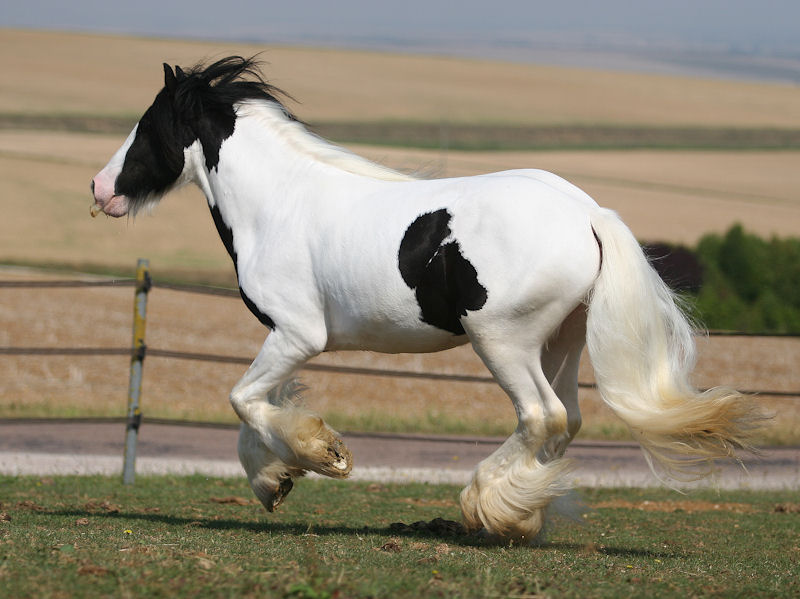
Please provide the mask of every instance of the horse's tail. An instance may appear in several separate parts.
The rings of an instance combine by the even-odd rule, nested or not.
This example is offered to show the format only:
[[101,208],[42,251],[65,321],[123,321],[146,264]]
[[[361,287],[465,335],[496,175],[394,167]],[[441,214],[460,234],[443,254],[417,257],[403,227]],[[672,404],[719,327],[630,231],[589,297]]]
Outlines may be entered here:
[[651,266],[631,232],[612,210],[601,209],[591,216],[591,223],[601,249],[600,273],[592,291],[588,308],[587,345],[601,397],[627,425],[643,448],[651,466],[658,475],[657,466],[669,476],[679,480],[697,479],[707,474],[714,459],[733,456],[736,449],[753,450],[752,439],[765,418],[751,398],[731,389],[717,387],[701,393],[688,380],[695,363],[695,346],[692,326],[680,307],[680,302]]

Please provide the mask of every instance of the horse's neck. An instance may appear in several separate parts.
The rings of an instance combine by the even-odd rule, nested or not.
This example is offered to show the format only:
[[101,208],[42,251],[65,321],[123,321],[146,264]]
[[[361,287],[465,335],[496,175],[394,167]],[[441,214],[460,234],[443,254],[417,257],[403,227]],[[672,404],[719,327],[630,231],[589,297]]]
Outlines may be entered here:
[[346,190],[350,193],[383,181],[401,181],[413,178],[365,159],[326,141],[307,131],[302,124],[288,118],[280,107],[269,103],[250,102],[237,105],[237,117],[234,134],[222,143],[219,166],[210,173],[203,173],[207,178],[207,185],[200,176],[199,184],[208,197],[212,208],[217,204],[224,215],[230,214],[242,222],[264,221],[266,215],[280,216],[301,210],[307,212],[315,207],[309,203],[328,203]]
[[[196,182],[206,196],[218,230],[229,252],[241,259],[263,242],[264,238],[287,234],[286,227],[301,229],[303,221],[321,205],[332,198],[331,190],[345,189],[340,179],[346,178],[348,173],[325,164],[303,147],[303,135],[312,136],[281,115],[272,114],[269,110],[256,112],[247,110],[237,118],[234,134],[222,143],[218,165],[209,172],[198,159]],[[298,128],[286,130],[286,126]]]
[[407,181],[415,178],[366,159],[327,141],[310,132],[299,122],[288,117],[279,105],[268,102],[245,102],[237,106],[236,129],[242,133],[241,137],[245,140],[242,144],[244,153],[257,155],[260,163],[276,173],[275,180],[287,181],[292,172],[302,172],[303,179],[310,176],[341,178],[351,175],[384,181]]

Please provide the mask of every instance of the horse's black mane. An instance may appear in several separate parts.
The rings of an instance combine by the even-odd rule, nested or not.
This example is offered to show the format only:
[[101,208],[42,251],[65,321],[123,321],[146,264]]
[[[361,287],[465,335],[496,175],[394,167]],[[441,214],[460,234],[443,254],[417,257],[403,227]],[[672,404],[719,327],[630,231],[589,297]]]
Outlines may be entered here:
[[256,57],[229,56],[207,65],[200,63],[184,71],[176,67],[177,82],[174,93],[178,104],[188,107],[194,107],[214,105],[230,105],[249,100],[263,100],[276,103],[290,119],[297,120],[282,102],[281,98],[293,99],[287,93],[264,80]]
[[164,64],[165,86],[157,95],[153,103],[140,119],[136,136],[126,155],[125,162],[115,184],[115,194],[129,196],[133,214],[153,197],[163,194],[177,179],[184,167],[184,150],[196,140],[201,142],[207,168],[211,170],[218,165],[221,143],[233,134],[236,118],[236,104],[250,100],[271,102],[278,106],[289,120],[298,121],[278,98],[290,96],[264,80],[255,57],[229,56],[207,65],[199,64],[186,70]]

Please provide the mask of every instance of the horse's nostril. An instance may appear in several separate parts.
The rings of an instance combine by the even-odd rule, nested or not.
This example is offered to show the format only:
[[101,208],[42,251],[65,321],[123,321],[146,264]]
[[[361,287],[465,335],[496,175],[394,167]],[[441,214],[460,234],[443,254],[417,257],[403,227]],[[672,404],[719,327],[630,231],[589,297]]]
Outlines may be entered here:
[[95,182],[93,178],[90,185],[90,189],[93,195],[94,195],[95,186]]

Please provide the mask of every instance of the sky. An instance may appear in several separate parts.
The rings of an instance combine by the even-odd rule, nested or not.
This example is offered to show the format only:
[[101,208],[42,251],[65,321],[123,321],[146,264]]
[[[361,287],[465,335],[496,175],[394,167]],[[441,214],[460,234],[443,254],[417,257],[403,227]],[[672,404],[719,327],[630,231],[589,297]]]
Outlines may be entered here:
[[705,74],[741,78],[768,79],[800,84],[800,0],[597,0],[405,0],[385,3],[378,0],[250,0],[140,0],[117,3],[109,0],[6,0],[0,8],[0,26],[188,38],[297,44],[456,55],[484,58],[581,66]]

